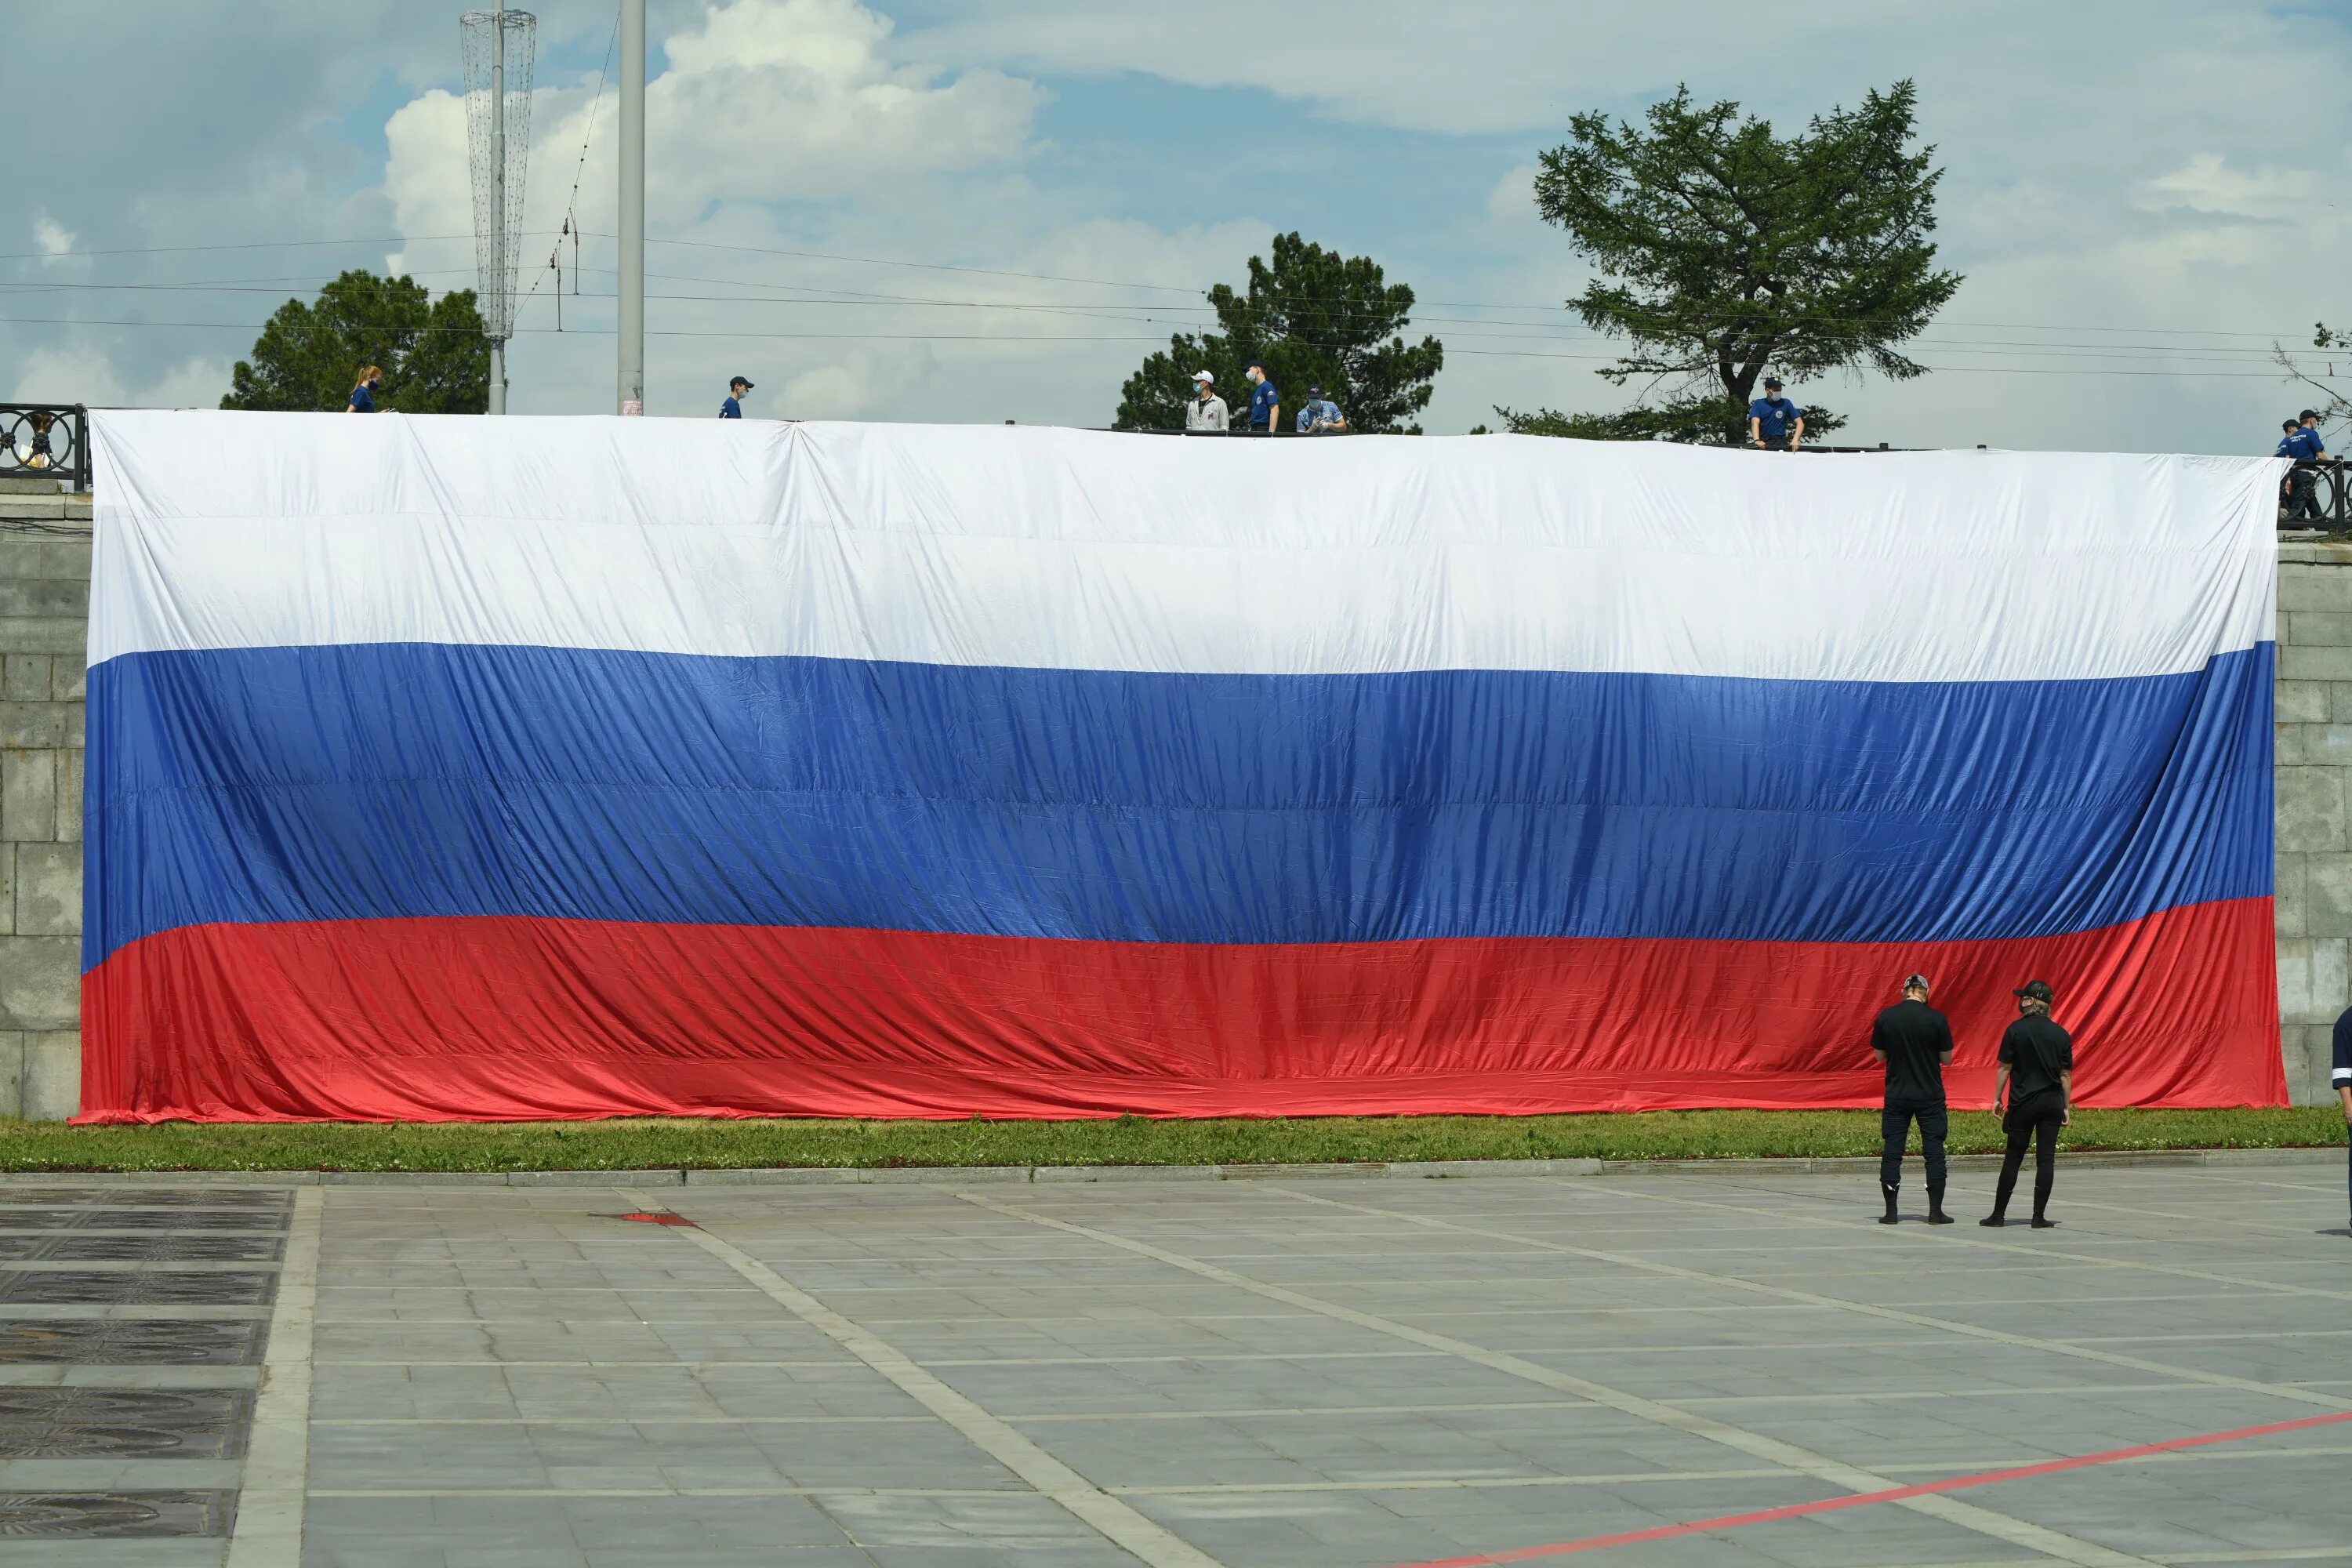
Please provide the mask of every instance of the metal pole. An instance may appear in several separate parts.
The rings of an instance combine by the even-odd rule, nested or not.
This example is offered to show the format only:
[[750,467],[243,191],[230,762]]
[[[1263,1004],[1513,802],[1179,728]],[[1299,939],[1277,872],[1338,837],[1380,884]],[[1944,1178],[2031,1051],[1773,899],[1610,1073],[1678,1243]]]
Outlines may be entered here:
[[621,415],[643,415],[645,392],[644,333],[646,0],[621,0],[619,53],[618,331],[617,396]]
[[[503,294],[507,274],[507,248],[512,238],[506,234],[505,173],[506,148],[504,102],[504,66],[503,6],[494,7],[491,19],[491,68],[490,74],[493,260],[493,300]],[[506,392],[504,322],[494,321],[489,347],[490,360],[488,412],[494,416],[506,414]]]

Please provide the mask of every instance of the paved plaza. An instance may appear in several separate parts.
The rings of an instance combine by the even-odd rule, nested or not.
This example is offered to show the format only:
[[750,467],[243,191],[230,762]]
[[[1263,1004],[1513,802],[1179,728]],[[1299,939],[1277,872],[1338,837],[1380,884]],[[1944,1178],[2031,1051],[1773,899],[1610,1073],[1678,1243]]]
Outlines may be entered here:
[[[1498,1554],[2352,1412],[2352,1258],[2340,1163],[2311,1160],[2063,1168],[2052,1231],[1979,1229],[1989,1176],[1956,1176],[1956,1227],[1878,1226],[1870,1175],[1740,1169],[1539,1177],[903,1181],[863,1185],[659,1184],[230,1186],[18,1178],[0,1186],[0,1559],[11,1568],[1376,1568]],[[2352,1424],[2326,1423],[1970,1487],[1594,1550],[1578,1560],[1660,1566],[2352,1562]]]

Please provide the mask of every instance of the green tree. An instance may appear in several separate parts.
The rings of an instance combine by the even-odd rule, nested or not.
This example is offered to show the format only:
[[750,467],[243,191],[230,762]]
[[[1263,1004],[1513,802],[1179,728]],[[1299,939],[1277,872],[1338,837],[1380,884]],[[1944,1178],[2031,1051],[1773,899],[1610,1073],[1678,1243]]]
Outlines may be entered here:
[[227,410],[342,411],[361,367],[373,363],[385,373],[378,405],[405,413],[484,413],[488,405],[489,354],[473,290],[454,291],[436,300],[410,277],[382,278],[364,270],[347,270],[322,289],[314,304],[292,299],[274,312],[254,344],[251,358],[235,363],[232,388],[219,405]]
[[1347,258],[1307,241],[1295,232],[1273,237],[1271,264],[1253,256],[1245,295],[1222,283],[1207,291],[1220,331],[1172,335],[1169,351],[1152,353],[1123,385],[1114,425],[1120,429],[1182,427],[1196,370],[1209,369],[1239,425],[1250,389],[1242,374],[1252,360],[1262,360],[1283,397],[1285,425],[1289,424],[1311,384],[1320,385],[1356,431],[1420,434],[1419,425],[1403,423],[1427,406],[1444,351],[1433,336],[1410,346],[1402,337],[1415,297],[1409,285],[1386,285],[1381,268],[1368,258]]
[[[1802,133],[1784,138],[1730,101],[1696,106],[1686,87],[1648,110],[1644,130],[1594,111],[1573,118],[1570,142],[1540,154],[1534,193],[1540,216],[1561,227],[1599,275],[1569,304],[1595,331],[1629,341],[1632,351],[1598,373],[1618,385],[1640,383],[1641,400],[1621,414],[1581,416],[1497,409],[1515,430],[1619,438],[1744,440],[1746,409],[1765,370],[1777,369],[1792,384],[1832,371],[1867,368],[1898,381],[1927,373],[1899,350],[1958,289],[1961,275],[1935,267],[1933,146],[1913,148],[1916,89],[1906,79],[1854,108],[1812,118]],[[1837,428],[1843,417],[1807,405],[1808,434]]]
[[2352,398],[2336,384],[2336,367],[2340,356],[2352,355],[2352,331],[2331,328],[2323,322],[2315,324],[2313,348],[2327,352],[2307,366],[2300,357],[2273,342],[2273,355],[2290,381],[2305,386],[2305,405],[2318,414],[2323,430],[2352,419]]

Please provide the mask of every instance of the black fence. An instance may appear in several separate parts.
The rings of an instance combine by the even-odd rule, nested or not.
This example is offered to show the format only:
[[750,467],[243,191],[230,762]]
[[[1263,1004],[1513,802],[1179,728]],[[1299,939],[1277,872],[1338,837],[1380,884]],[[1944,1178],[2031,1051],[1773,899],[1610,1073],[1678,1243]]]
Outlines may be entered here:
[[0,479],[44,479],[70,484],[76,490],[88,491],[91,484],[87,412],[84,406],[0,404]]
[[2316,530],[2332,532],[2342,531],[2352,522],[2352,477],[2344,459],[2326,459],[2314,462],[2297,462],[2282,489],[2279,525],[2282,530]]

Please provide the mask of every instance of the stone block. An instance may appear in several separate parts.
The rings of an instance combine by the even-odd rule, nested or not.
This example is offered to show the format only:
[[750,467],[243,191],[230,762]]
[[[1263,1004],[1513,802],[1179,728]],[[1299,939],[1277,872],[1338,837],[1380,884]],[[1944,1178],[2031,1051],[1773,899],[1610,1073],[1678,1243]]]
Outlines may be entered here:
[[2288,632],[2279,640],[2297,647],[2318,646],[2352,647],[2352,614],[2342,611],[2298,611],[2284,616],[2289,623]]
[[16,847],[15,931],[21,936],[60,936],[79,934],[81,925],[82,856],[80,844],[21,844]]
[[2284,850],[2342,851],[2352,847],[2347,841],[2344,776],[2339,770],[2320,767],[2284,766],[2274,769],[2277,847]]
[[2276,726],[2277,730],[2296,731],[2290,742],[2295,754],[2291,758],[2282,753],[2274,758],[2274,765],[2307,765],[2338,768],[2352,767],[2352,725],[2326,724]]
[[2294,1103],[2314,1105],[2336,1103],[2337,1097],[2331,1082],[2333,1022],[2303,1026],[2304,1044],[2302,1070],[2300,1074],[2290,1072],[2288,1084],[2290,1099]]
[[42,575],[57,579],[78,580],[87,585],[91,576],[91,545],[87,540],[59,540],[42,542],[38,547],[42,552]]
[[19,652],[86,654],[88,644],[87,615],[54,617],[0,617],[0,648]]
[[2287,1022],[2281,1026],[2281,1059],[2290,1100],[2295,1103],[2305,1103],[2310,1079],[2309,1040],[2312,1026]]
[[82,704],[56,702],[20,703],[0,700],[0,748],[17,749],[80,747],[83,743],[84,712]]
[[79,1110],[81,1093],[81,1051],[79,1032],[48,1032],[26,1035],[23,1050],[22,1099],[26,1121],[66,1121]]
[[2312,938],[2311,951],[2309,1009],[2304,1016],[2304,1022],[2331,1024],[2352,1002],[2352,942],[2333,938]]
[[0,617],[79,617],[87,616],[89,584],[68,578],[0,576]]
[[2310,852],[2305,856],[2303,934],[2317,939],[2352,937],[2352,854],[2335,852]]
[[2279,939],[2309,935],[2305,912],[2305,873],[2307,856],[2300,852],[2281,852],[2274,858],[2274,932]]
[[2289,645],[2280,648],[2278,654],[2278,675],[2284,679],[2336,681],[2352,680],[2352,647]]
[[0,1028],[50,1032],[79,1027],[79,938],[14,935],[0,938]]
[[22,1035],[16,1031],[0,1032],[0,1117],[23,1116],[23,1065]]
[[2304,735],[2306,731],[2326,728],[2321,725],[2279,721],[2274,723],[2273,767],[2303,764],[2307,760],[2304,752]]
[[[79,652],[51,656],[51,698],[58,701],[80,702],[85,698],[87,662],[85,653]],[[2345,690],[2352,697],[2352,686],[2347,686]]]
[[0,752],[0,838],[11,843],[54,842],[57,813],[56,792],[56,761],[60,752],[51,750],[12,750]]
[[2338,565],[2282,564],[2277,577],[2277,604],[2281,611],[2352,612],[2352,573]]
[[68,750],[57,753],[57,790],[56,838],[62,843],[79,843],[83,836],[84,782],[86,752],[80,750]]
[[[2328,722],[2334,716],[2330,697],[2331,688],[2324,682],[2294,681],[2281,679],[2274,684],[2275,720],[2281,724]],[[2347,693],[2352,693],[2352,687],[2347,687]]]
[[0,698],[21,701],[46,701],[51,698],[50,655],[8,655],[0,659]]

